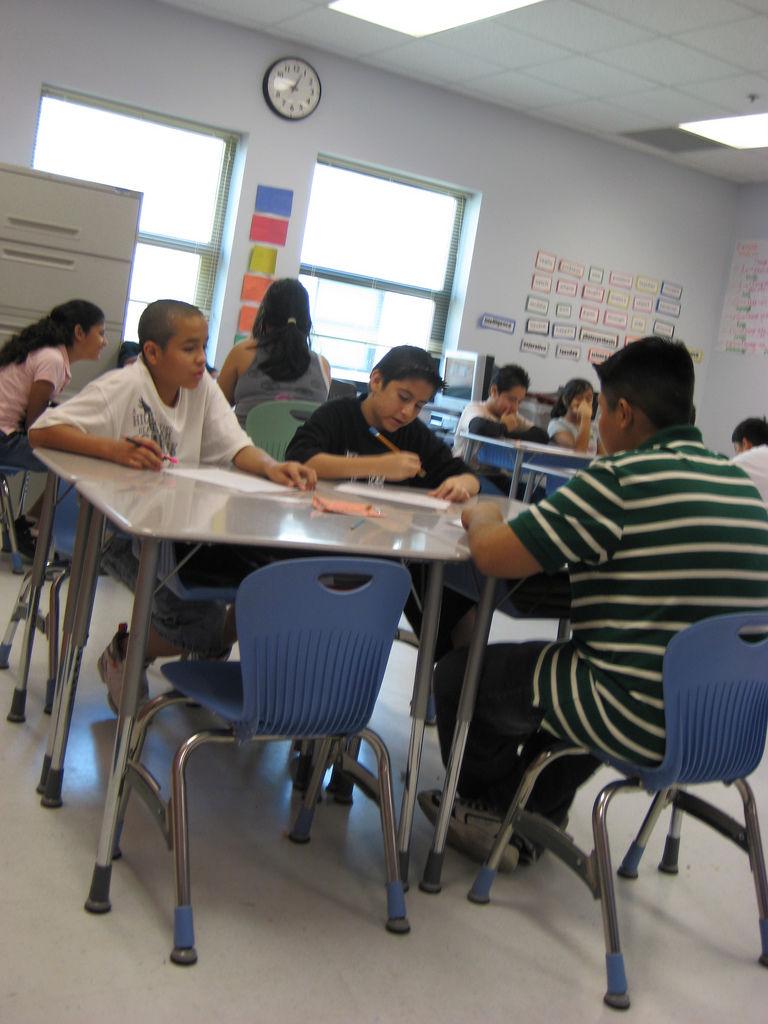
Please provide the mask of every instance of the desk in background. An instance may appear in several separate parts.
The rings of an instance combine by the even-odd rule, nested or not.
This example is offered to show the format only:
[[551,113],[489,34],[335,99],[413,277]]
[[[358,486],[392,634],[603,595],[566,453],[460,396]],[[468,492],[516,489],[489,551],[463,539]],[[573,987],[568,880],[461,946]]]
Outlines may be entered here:
[[[462,432],[461,436],[470,442],[467,461],[477,458],[481,465],[491,465],[507,471],[511,474],[509,495],[516,496],[523,469],[529,469],[532,473],[555,476],[562,480],[568,479],[577,471],[590,463],[596,456],[557,446],[519,439],[493,438],[469,432]],[[530,495],[527,489],[526,502]]]

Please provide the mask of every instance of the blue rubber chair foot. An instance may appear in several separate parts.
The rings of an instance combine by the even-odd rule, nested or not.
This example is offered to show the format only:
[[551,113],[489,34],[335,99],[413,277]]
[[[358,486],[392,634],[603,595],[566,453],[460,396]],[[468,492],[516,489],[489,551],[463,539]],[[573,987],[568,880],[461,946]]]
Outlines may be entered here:
[[467,896],[468,900],[474,903],[482,905],[486,904],[490,902],[490,889],[496,877],[497,871],[484,865],[479,871],[471,888]]
[[617,875],[623,878],[635,880],[639,877],[637,870],[632,870],[625,867],[622,863],[617,870]]

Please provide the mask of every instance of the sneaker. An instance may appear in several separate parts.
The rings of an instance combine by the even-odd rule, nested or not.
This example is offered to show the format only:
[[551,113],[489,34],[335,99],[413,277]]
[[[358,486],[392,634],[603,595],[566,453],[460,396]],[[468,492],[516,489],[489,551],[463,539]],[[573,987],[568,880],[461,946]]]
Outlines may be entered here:
[[[112,711],[117,715],[123,686],[123,679],[128,638],[128,632],[127,623],[121,623],[112,639],[98,659],[97,666],[100,678],[107,688],[107,701]],[[143,704],[148,698],[149,694],[148,683],[144,672],[140,684],[139,702]]]
[[[454,802],[448,826],[447,843],[476,861],[484,863],[490,853],[502,823],[501,817],[484,802],[457,797]],[[418,803],[426,817],[434,824],[437,820],[442,794],[440,790],[429,790],[418,793]],[[513,871],[518,863],[519,851],[516,845],[511,842],[503,852],[499,865],[500,871]]]
[[29,561],[33,560],[35,551],[36,539],[31,533],[32,525],[23,514],[14,521],[14,528],[16,539],[17,549],[20,555],[25,559]]

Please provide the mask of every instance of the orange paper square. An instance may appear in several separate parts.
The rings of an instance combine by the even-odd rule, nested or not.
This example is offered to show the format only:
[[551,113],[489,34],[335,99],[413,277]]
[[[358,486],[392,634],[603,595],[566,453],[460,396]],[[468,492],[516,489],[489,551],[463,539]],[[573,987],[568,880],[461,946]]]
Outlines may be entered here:
[[246,333],[250,334],[258,310],[258,306],[242,306],[240,312],[238,326],[238,331],[242,333]]
[[249,302],[261,302],[268,288],[272,282],[271,278],[261,276],[253,274],[245,274],[243,278],[243,282],[241,294],[241,300]]

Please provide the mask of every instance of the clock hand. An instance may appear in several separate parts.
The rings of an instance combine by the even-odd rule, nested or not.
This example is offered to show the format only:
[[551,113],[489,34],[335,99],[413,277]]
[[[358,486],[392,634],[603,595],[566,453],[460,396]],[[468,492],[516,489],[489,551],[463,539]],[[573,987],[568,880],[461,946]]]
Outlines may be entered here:
[[281,92],[288,90],[295,91],[298,84],[298,79],[294,81],[293,80],[281,79],[275,83],[275,87],[276,91]]

